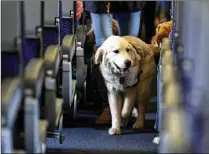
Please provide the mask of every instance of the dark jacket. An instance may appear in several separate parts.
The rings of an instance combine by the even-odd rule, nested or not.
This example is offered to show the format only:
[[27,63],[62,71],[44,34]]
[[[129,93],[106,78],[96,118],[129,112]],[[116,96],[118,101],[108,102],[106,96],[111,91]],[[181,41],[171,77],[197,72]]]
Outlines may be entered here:
[[[134,12],[142,10],[144,5],[147,2],[141,1],[110,1],[110,13],[127,12]],[[100,14],[103,13],[107,13],[107,5],[108,1],[85,1],[85,10],[89,12]]]

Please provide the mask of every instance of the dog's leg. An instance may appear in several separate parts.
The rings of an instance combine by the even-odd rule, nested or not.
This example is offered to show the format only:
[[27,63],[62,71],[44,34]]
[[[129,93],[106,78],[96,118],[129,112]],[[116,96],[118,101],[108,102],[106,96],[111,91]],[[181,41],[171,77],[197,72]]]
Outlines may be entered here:
[[128,122],[128,119],[131,114],[131,112],[132,112],[135,101],[136,92],[136,88],[131,88],[131,89],[124,93],[124,102],[122,110],[121,115],[123,119],[123,126],[127,126]]
[[120,130],[121,120],[121,113],[122,103],[122,99],[120,93],[116,92],[108,92],[108,97],[109,103],[112,119],[112,126],[109,130],[109,135],[117,135],[121,134],[121,128]]
[[134,125],[133,126],[134,129],[143,129],[145,124],[146,109],[147,103],[149,99],[150,88],[150,84],[154,77],[153,76],[148,78],[147,79],[140,83],[137,97],[138,109],[138,116]]

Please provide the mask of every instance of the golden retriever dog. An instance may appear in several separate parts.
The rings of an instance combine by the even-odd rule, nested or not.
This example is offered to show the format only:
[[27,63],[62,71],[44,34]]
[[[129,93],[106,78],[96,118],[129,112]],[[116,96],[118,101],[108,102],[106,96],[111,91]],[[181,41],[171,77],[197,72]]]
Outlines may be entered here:
[[154,46],[160,46],[160,45],[162,42],[163,38],[169,38],[170,34],[172,30],[172,21],[166,21],[168,22],[164,22],[158,25],[156,29],[156,33],[155,36],[152,37],[152,41],[151,41]]
[[112,125],[109,131],[109,135],[114,135],[121,134],[121,124],[122,120],[127,121],[133,109],[135,102],[137,102],[138,106],[138,116],[133,126],[134,129],[140,129],[144,128],[145,121],[146,107],[149,97],[150,85],[156,74],[156,66],[154,58],[154,53],[157,53],[159,49],[145,43],[137,37],[129,36],[119,37],[121,36],[111,36],[105,40],[101,47],[97,49],[95,56],[95,64],[99,64],[101,73],[104,79],[107,89],[108,98],[112,121]]

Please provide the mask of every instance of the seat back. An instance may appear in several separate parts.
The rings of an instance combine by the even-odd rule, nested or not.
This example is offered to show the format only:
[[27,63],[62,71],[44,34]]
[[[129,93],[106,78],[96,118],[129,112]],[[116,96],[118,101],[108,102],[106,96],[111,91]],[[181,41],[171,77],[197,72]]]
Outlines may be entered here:
[[5,79],[7,77],[11,77],[18,76],[19,74],[19,55],[17,50],[13,50],[15,51],[1,51],[1,80]]
[[21,29],[19,21],[19,17],[20,13],[19,8],[19,2],[15,1],[16,2],[9,1],[5,1],[1,3],[2,5],[2,11],[1,19],[2,23],[1,30],[1,74],[2,79],[6,78],[7,77],[12,77],[20,75],[21,68],[20,57],[22,51],[20,47],[20,44],[18,39],[14,39],[18,36],[20,36],[21,31],[19,30]]
[[[35,58],[42,57],[42,53],[41,48],[42,50],[42,45],[41,40],[42,42],[41,35],[38,35],[36,29],[35,29],[37,25],[41,25],[41,6],[39,1],[26,1],[25,4],[25,30],[27,34],[26,34],[24,43],[25,49],[24,56],[24,66],[26,66],[31,59]],[[34,7],[31,7],[32,6]]]
[[[62,41],[66,34],[67,35],[74,33],[73,32],[73,26],[74,22],[73,24],[74,19],[73,17],[75,16],[71,15],[70,15],[69,11],[69,7],[68,9],[67,13],[68,12],[67,14],[65,9],[67,8],[64,8],[64,6],[66,2],[67,1],[63,2],[65,1],[59,1],[59,16],[57,17],[60,21],[60,32],[61,36],[60,37],[60,42],[62,42]],[[69,3],[73,3],[71,2],[69,1]]]
[[[23,48],[24,50],[23,42],[23,38],[22,38],[24,31],[23,8],[23,2],[15,2],[6,1],[2,2],[3,7],[2,14],[3,21],[2,32],[3,30],[2,37],[2,65],[2,72],[3,78],[2,87],[3,89],[2,94],[2,127],[5,134],[2,137],[3,142],[2,147],[2,153],[12,153],[14,150],[14,137],[18,135],[18,130],[24,127],[22,126],[23,122],[23,117],[19,122],[18,120],[20,116],[19,112],[20,112],[22,106],[23,86],[22,78],[23,74]],[[8,23],[9,20],[9,25],[4,25]],[[22,150],[25,147],[23,146]]]
[[54,45],[58,44],[58,35],[59,29],[58,31],[58,26],[54,25],[46,25],[48,26],[44,26],[43,29],[43,46],[44,52],[49,45]]
[[56,20],[55,16],[56,17],[59,16],[59,2],[57,1],[44,1],[44,7],[42,8],[44,13],[44,24],[42,28],[43,28],[43,51],[46,51],[46,48],[50,45],[55,45],[60,44],[60,35],[59,24],[60,20]]
[[62,28],[63,34],[62,39],[63,39],[65,35],[73,34],[73,17],[72,16],[66,17],[68,16],[62,18]]
[[41,40],[39,36],[26,36],[25,43],[24,61],[24,66],[26,66],[31,59],[41,57],[40,52],[40,50]]

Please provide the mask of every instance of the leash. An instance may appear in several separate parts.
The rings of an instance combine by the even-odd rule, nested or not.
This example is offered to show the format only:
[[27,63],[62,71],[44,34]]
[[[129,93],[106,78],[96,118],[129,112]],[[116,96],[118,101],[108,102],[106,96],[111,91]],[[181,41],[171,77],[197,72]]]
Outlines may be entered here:
[[[144,72],[141,70],[139,71],[138,72],[137,79],[138,79],[136,83],[134,85],[128,86],[125,88],[134,87],[138,84],[140,80],[140,75]],[[125,80],[125,77],[120,77],[120,84],[124,84]]]
[[106,5],[107,9],[107,13],[109,17],[110,14],[110,1],[107,1],[107,7]]

